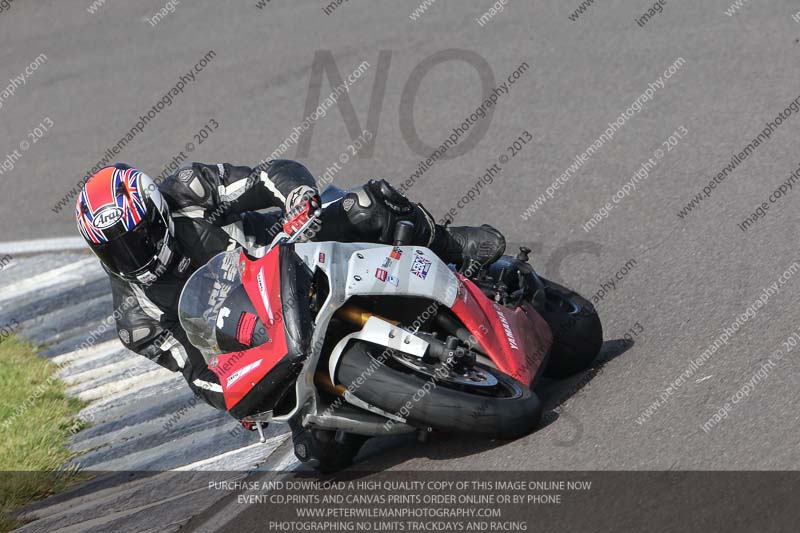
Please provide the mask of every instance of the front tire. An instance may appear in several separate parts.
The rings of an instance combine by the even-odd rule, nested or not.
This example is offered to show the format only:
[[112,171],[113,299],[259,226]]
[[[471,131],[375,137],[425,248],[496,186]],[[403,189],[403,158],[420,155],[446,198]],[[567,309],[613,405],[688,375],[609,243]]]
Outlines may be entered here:
[[465,388],[457,388],[442,381],[435,382],[412,371],[391,366],[391,356],[384,362],[380,358],[386,347],[356,340],[343,354],[337,374],[337,382],[347,387],[352,386],[353,394],[363,401],[389,412],[400,414],[411,424],[418,427],[428,427],[446,432],[465,433],[493,438],[512,439],[528,434],[537,426],[542,414],[542,405],[536,394],[518,381],[494,368],[480,367],[498,380],[496,396]]
[[301,427],[295,419],[289,422],[292,430],[293,449],[297,459],[322,473],[330,473],[338,471],[351,465],[353,460],[368,437],[352,434],[343,434],[339,435],[334,431]]
[[547,322],[553,335],[553,343],[549,360],[544,372],[545,376],[561,379],[577,374],[590,366],[598,354],[603,342],[602,326],[598,315],[592,304],[577,293],[556,283],[542,278],[547,286],[547,298],[544,306],[537,306],[537,310]]

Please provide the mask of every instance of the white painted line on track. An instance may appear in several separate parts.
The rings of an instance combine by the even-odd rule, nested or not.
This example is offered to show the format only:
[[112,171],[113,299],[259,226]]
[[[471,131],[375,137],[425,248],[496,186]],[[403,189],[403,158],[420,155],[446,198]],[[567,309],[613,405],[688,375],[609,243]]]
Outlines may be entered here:
[[100,277],[103,272],[94,256],[85,258],[9,285],[3,288],[0,294],[0,302],[16,299],[24,295],[60,284],[67,285],[80,283],[92,278]]
[[[151,383],[144,383],[144,387],[138,388],[134,387],[124,391],[99,398],[81,411],[81,415],[91,413],[104,419],[105,413],[110,409],[120,409],[124,404],[133,402],[137,400],[151,398],[157,395],[160,395],[184,392],[189,390],[182,375],[178,373],[170,374]],[[158,390],[147,385],[159,385]]]
[[265,443],[257,442],[253,444],[226,452],[225,453],[172,469],[174,471],[238,471],[246,469],[249,464],[251,468],[255,467],[253,462],[263,458],[266,453],[268,458],[278,447],[291,436],[288,434],[282,434],[274,437],[268,438]]
[[[91,389],[76,393],[79,400],[86,401],[90,401],[104,399],[111,399],[121,394],[123,395],[135,389],[137,385],[154,385],[158,383],[171,380],[175,375],[164,368],[159,367],[147,372],[145,372],[129,378],[116,381]],[[72,393],[69,388],[67,393]]]
[[123,376],[131,374],[130,369],[140,367],[143,360],[141,356],[137,357],[129,356],[102,366],[90,369],[79,373],[68,375],[63,375],[59,378],[70,387],[93,381],[106,379],[113,375],[121,375]]
[[60,237],[54,238],[0,242],[0,255],[10,255],[15,256],[39,253],[49,253],[80,250],[81,251],[89,250],[86,244],[82,237]]
[[111,354],[122,349],[123,345],[116,339],[112,339],[84,349],[79,349],[51,358],[51,362],[59,366],[70,364],[83,364],[106,357]]
[[[296,457],[293,450],[293,446],[290,446],[288,451],[270,467],[270,470],[278,472],[286,472],[291,471],[301,466],[302,464]],[[258,470],[262,471],[266,471],[267,464],[266,463]]]

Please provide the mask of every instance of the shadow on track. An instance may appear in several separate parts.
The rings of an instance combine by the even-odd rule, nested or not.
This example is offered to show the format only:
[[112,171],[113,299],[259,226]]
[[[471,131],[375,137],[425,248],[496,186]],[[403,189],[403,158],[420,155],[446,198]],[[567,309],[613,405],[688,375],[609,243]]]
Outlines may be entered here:
[[604,342],[598,355],[592,363],[586,370],[568,378],[557,380],[543,378],[534,389],[543,402],[544,412],[542,423],[539,429],[546,427],[558,419],[559,415],[555,410],[582,389],[598,375],[602,373],[606,364],[627,351],[634,345],[634,341],[623,339],[617,339]]

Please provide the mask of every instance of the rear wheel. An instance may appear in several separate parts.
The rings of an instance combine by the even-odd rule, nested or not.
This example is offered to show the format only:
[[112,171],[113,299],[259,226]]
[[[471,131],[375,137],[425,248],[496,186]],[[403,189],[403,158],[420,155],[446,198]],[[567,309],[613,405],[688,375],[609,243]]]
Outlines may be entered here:
[[343,354],[337,374],[337,382],[352,387],[353,394],[360,399],[385,411],[398,414],[417,427],[428,427],[438,430],[507,439],[517,438],[532,431],[538,423],[542,413],[542,406],[536,394],[519,382],[496,369],[476,364],[466,375],[446,375],[441,365],[427,364],[414,357],[398,353],[388,356],[385,347],[357,340]]
[[602,326],[596,310],[590,302],[575,292],[554,282],[542,279],[547,286],[545,304],[536,303],[536,309],[548,323],[553,335],[553,344],[550,357],[544,372],[546,376],[557,378],[565,378],[582,371],[589,367],[598,354],[603,342]]

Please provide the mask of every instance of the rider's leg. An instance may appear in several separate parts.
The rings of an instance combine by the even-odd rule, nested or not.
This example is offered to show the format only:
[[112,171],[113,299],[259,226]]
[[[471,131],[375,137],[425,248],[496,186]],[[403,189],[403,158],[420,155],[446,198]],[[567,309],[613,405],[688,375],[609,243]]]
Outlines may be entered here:
[[485,264],[496,260],[505,251],[505,239],[499,231],[488,225],[477,227],[447,227],[435,223],[433,218],[422,205],[412,202],[384,180],[370,180],[367,184],[352,190],[341,200],[325,209],[321,231],[313,240],[331,240],[391,243],[396,224],[400,221],[411,221],[416,229],[411,243],[428,247],[445,260],[460,266],[468,256]]

